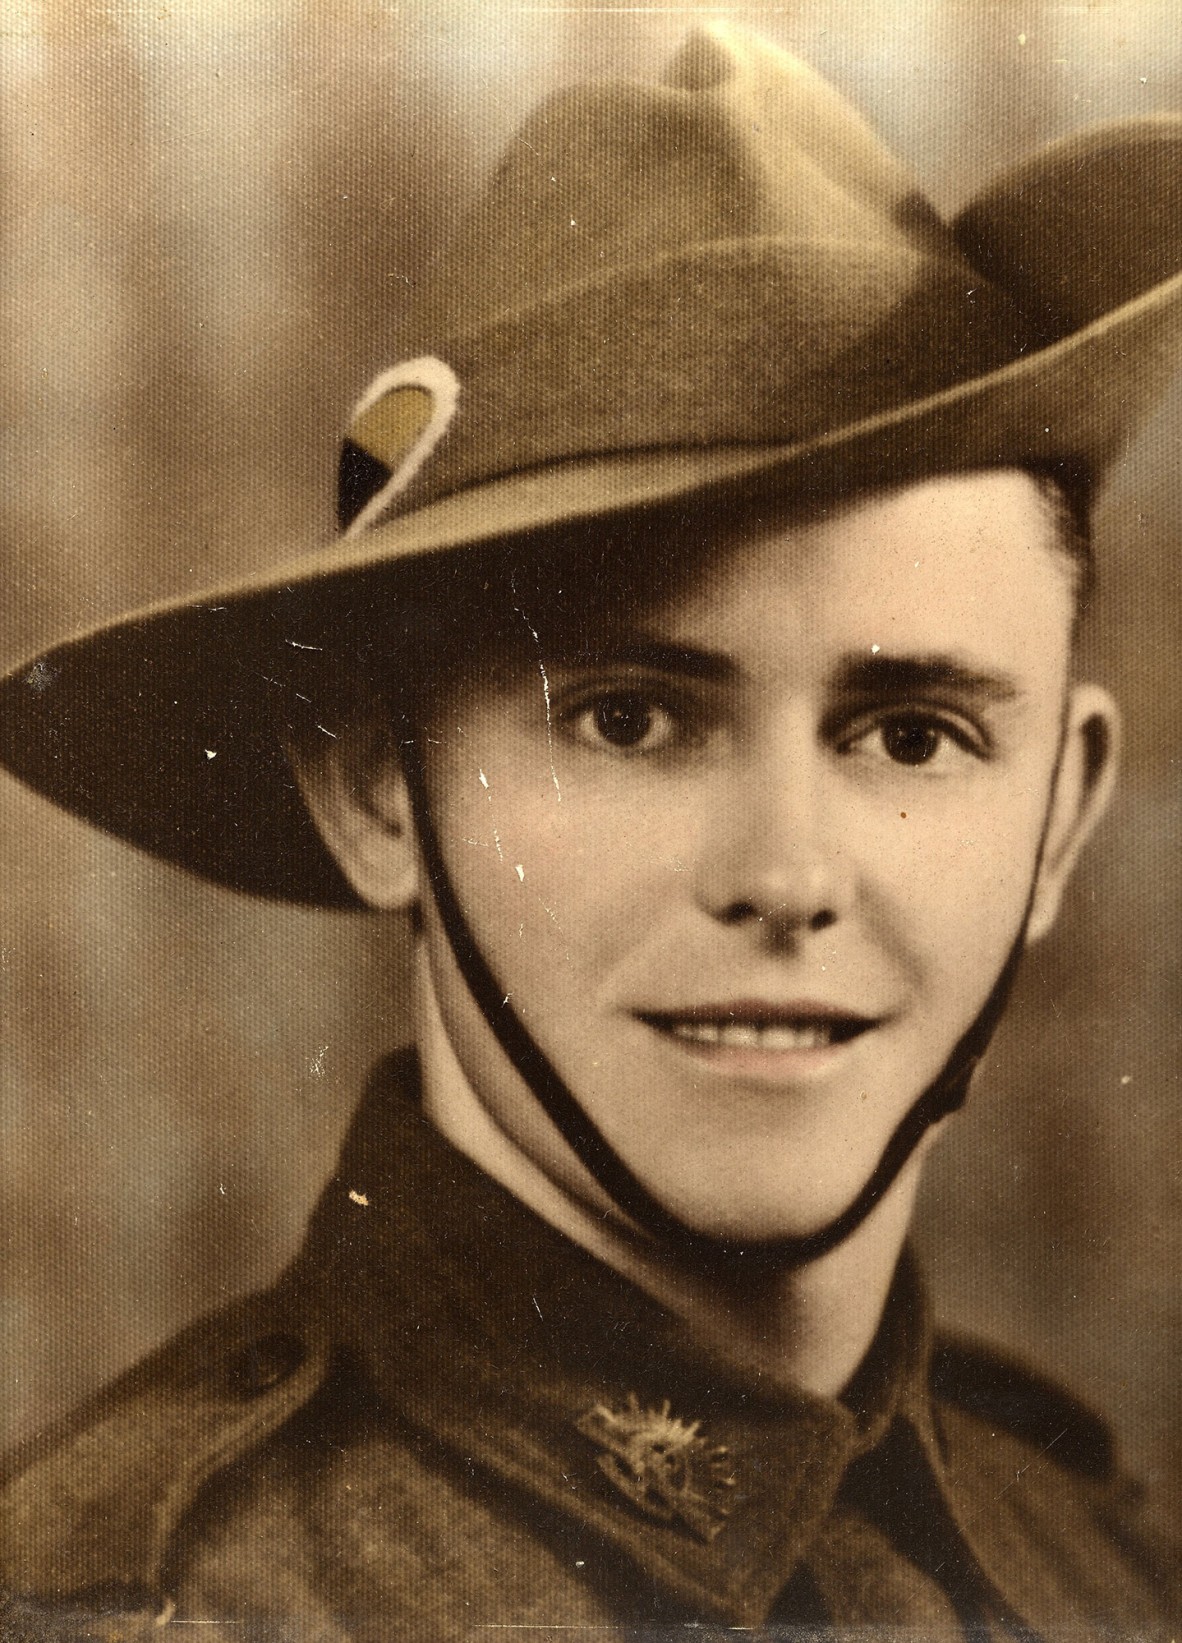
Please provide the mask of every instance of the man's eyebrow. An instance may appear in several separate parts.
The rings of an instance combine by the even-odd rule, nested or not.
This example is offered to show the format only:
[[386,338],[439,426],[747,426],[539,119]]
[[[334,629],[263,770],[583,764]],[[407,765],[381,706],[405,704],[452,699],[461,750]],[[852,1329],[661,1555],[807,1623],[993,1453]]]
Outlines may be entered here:
[[[837,666],[835,688],[843,694],[906,698],[942,688],[1000,703],[1014,700],[1023,694],[1018,680],[1007,672],[984,669],[953,654],[895,655],[848,656]],[[692,678],[723,682],[733,681],[741,671],[736,661],[723,654],[691,646],[682,646],[637,634],[603,635],[556,646],[551,658],[554,665],[576,667],[633,666]]]
[[1008,672],[983,669],[955,655],[894,656],[880,654],[846,658],[836,672],[836,688],[844,694],[878,696],[905,699],[931,691],[950,690],[993,702],[1011,702],[1023,694],[1018,680]]
[[560,646],[554,659],[559,665],[600,667],[605,666],[631,666],[694,678],[721,681],[733,679],[739,670],[732,660],[719,653],[660,641],[641,635],[626,634],[617,636],[604,636]]

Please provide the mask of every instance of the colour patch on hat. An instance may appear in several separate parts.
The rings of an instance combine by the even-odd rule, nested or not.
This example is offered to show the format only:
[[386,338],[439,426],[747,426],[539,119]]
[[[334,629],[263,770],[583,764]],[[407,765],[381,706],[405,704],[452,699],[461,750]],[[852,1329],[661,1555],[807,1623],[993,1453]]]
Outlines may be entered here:
[[455,413],[460,385],[449,365],[432,355],[399,364],[378,376],[357,404],[341,452],[338,482],[338,520],[350,535],[357,534],[377,518],[414,477],[444,435]]

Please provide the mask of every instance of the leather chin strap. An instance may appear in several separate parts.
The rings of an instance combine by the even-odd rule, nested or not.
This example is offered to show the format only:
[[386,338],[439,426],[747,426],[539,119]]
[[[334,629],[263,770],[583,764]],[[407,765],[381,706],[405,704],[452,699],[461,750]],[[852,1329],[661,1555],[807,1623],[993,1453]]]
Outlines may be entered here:
[[402,743],[403,767],[420,848],[440,919],[461,975],[501,1048],[579,1161],[611,1199],[634,1222],[683,1260],[702,1268],[763,1263],[781,1269],[802,1266],[830,1252],[857,1230],[890,1188],[930,1127],[963,1105],[975,1073],[1007,1004],[1025,944],[1065,747],[1065,716],[1025,912],[1008,956],[980,1012],[953,1049],[941,1072],[923,1091],[897,1125],[866,1182],[847,1207],[825,1225],[806,1235],[739,1241],[697,1232],[669,1211],[637,1177],[596,1126],[514,1010],[482,954],[456,897],[433,822],[418,741],[413,734]]

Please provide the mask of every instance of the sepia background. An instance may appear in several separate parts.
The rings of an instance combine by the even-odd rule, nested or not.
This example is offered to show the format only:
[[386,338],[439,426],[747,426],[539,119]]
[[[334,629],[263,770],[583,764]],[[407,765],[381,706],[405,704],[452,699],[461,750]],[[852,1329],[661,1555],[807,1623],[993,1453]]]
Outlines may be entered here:
[[[1037,143],[1101,119],[1182,107],[1182,14],[1176,0],[1063,5],[972,0],[825,0],[724,6],[509,5],[495,0],[0,0],[1,661],[147,598],[209,583],[329,534],[337,434],[370,375],[397,359],[397,321],[419,268],[511,126],[546,87],[592,74],[653,74],[695,14],[737,16],[808,58],[862,106],[945,209]],[[4,1277],[0,1383],[4,1437],[27,1432],[198,1312],[269,1277],[293,1249],[372,1057],[404,1033],[405,931],[373,920],[269,908],[199,884],[85,828],[0,776],[0,1053]],[[921,1233],[945,1317],[1019,1348],[1111,1412],[1133,1464],[1170,1488],[1182,1459],[1182,1214],[1179,1210],[1179,707],[1182,394],[1176,394],[1121,464],[1100,518],[1101,606],[1087,642],[1097,670],[1123,697],[1131,725],[1123,797],[1081,872],[1059,930],[1031,955],[981,1088],[933,1163]]]

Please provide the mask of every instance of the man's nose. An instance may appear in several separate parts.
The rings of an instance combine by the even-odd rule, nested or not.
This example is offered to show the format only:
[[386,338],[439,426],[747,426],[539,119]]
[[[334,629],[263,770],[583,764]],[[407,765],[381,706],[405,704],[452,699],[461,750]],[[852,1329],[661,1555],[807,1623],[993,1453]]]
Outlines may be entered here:
[[778,758],[748,761],[721,786],[705,835],[697,878],[699,898],[712,917],[724,924],[763,924],[769,937],[782,939],[830,928],[849,913],[853,895],[853,866],[840,821],[840,779],[825,770],[822,750],[799,748]]

